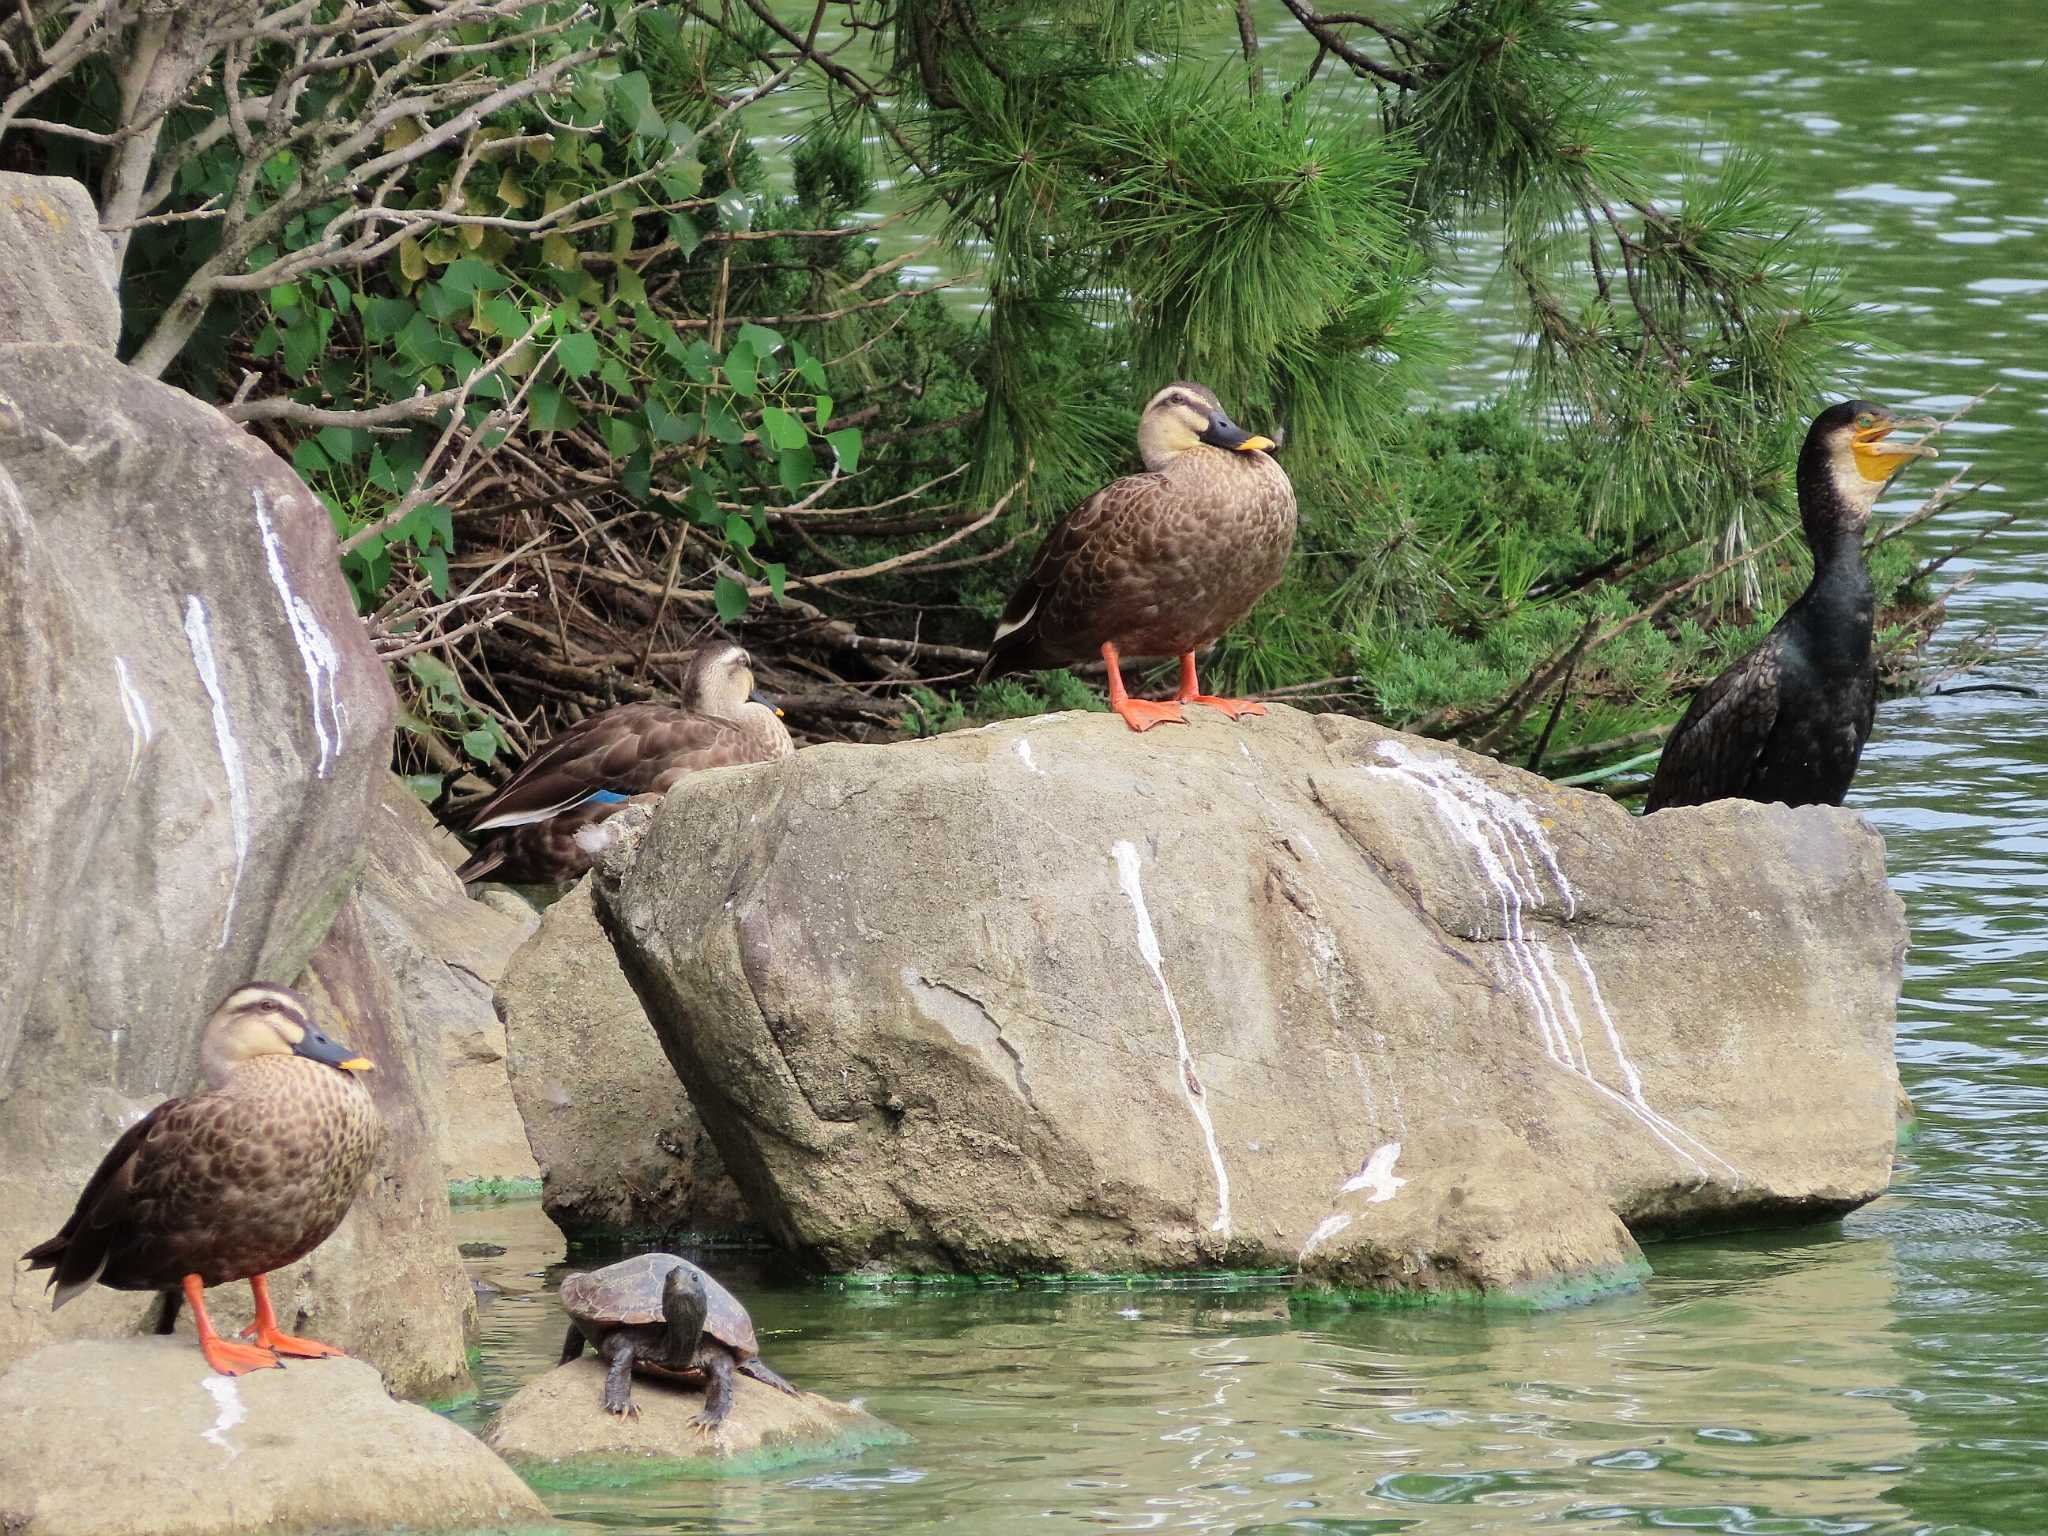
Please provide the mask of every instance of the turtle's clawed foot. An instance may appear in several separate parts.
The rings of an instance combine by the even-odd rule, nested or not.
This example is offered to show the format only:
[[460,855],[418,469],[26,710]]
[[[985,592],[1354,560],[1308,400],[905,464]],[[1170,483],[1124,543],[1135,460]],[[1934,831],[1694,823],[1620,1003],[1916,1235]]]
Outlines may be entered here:
[[603,1405],[608,1412],[617,1417],[637,1420],[640,1416],[639,1406],[630,1399],[616,1400],[606,1398]]
[[701,1411],[691,1417],[689,1422],[700,1435],[715,1436],[722,1422],[721,1418],[714,1417],[707,1411]]

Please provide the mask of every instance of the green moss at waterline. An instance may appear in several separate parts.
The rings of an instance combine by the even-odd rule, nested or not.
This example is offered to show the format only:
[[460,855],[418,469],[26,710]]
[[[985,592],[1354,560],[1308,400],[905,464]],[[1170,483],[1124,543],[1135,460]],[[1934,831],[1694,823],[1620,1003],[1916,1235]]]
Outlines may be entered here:
[[495,1177],[451,1181],[448,1187],[449,1200],[455,1205],[481,1205],[540,1199],[543,1182],[537,1178],[499,1179]]
[[1100,1273],[1096,1272],[1050,1272],[1015,1274],[970,1274],[902,1272],[856,1272],[826,1277],[820,1282],[825,1288],[849,1291],[964,1291],[1040,1289],[1074,1291],[1175,1290],[1265,1288],[1282,1288],[1296,1283],[1297,1275],[1285,1267],[1171,1272]]
[[1909,1148],[1917,1139],[1920,1127],[1918,1113],[1902,1113],[1897,1121],[1895,1131],[1895,1150],[1903,1150]]
[[[472,1379],[464,1389],[444,1398],[420,1400],[419,1405],[437,1414],[450,1415],[479,1401],[480,1393]],[[478,1362],[478,1351],[471,1349],[470,1369],[474,1371]]]
[[874,1420],[871,1426],[856,1427],[829,1439],[760,1447],[749,1453],[730,1456],[712,1455],[684,1458],[650,1457],[586,1457],[558,1462],[507,1459],[519,1476],[535,1489],[544,1493],[637,1487],[656,1482],[755,1477],[801,1464],[855,1457],[876,1446],[906,1443],[911,1437],[895,1427]]
[[641,1227],[589,1227],[563,1232],[569,1256],[576,1259],[615,1258],[646,1251],[651,1247],[682,1253],[724,1252],[767,1253],[778,1251],[764,1229],[748,1226],[714,1229],[688,1229],[654,1225]]
[[1483,1290],[1473,1286],[1398,1290],[1318,1284],[1296,1290],[1288,1296],[1290,1312],[1453,1306],[1475,1307],[1494,1311],[1537,1312],[1582,1304],[1638,1289],[1652,1272],[1648,1262],[1639,1260],[1620,1265],[1559,1278],[1539,1285]]

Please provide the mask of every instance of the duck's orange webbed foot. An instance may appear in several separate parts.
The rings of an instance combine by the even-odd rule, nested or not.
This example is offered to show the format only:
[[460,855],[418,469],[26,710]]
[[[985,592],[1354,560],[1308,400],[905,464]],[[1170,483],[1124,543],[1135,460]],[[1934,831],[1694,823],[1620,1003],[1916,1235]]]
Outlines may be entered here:
[[189,1275],[181,1283],[187,1304],[191,1311],[202,1352],[209,1366],[220,1375],[237,1376],[261,1369],[281,1368],[282,1363],[271,1349],[235,1343],[221,1338],[212,1325],[203,1305],[203,1287],[199,1275]]
[[1266,707],[1258,701],[1196,694],[1178,701],[1182,703],[1200,705],[1221,711],[1233,719],[1256,715],[1262,716],[1268,713]]
[[346,1352],[340,1348],[274,1331],[267,1332],[254,1329],[254,1336],[258,1344],[277,1355],[295,1358],[347,1358]]
[[1122,717],[1132,730],[1142,732],[1160,723],[1187,723],[1179,702],[1169,701],[1157,702],[1125,697],[1111,700],[1111,708]]
[[1180,689],[1175,700],[1180,704],[1194,704],[1218,710],[1234,720],[1249,715],[1264,716],[1267,712],[1266,707],[1259,701],[1206,695],[1199,691],[1193,653],[1187,653],[1182,656],[1182,673]]
[[1108,701],[1110,709],[1119,714],[1133,731],[1142,732],[1160,723],[1187,723],[1178,701],[1156,702],[1129,698],[1121,677],[1118,652],[1115,644],[1105,642],[1100,649],[1108,672]]
[[256,1306],[256,1318],[252,1327],[242,1330],[241,1337],[254,1339],[259,1346],[276,1354],[297,1358],[346,1358],[346,1352],[336,1347],[286,1334],[279,1329],[267,1289],[266,1276],[259,1275],[251,1278],[250,1283]]
[[200,1339],[201,1349],[210,1367],[218,1374],[236,1376],[261,1369],[281,1368],[282,1364],[276,1353],[267,1348],[237,1343],[217,1337]]

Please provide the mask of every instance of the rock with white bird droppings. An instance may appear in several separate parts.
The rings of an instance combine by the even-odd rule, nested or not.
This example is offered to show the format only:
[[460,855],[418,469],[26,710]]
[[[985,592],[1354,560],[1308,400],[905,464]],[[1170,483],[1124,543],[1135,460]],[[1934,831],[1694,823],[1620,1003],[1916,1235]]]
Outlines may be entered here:
[[702,776],[599,862],[594,888],[625,967],[755,1216],[783,1242],[828,1269],[1008,1272],[1301,1268],[1322,1288],[1560,1297],[1641,1274],[1636,1236],[1827,1217],[1886,1188],[1894,1137],[1892,1026],[1906,932],[1875,833],[1852,811],[1729,803],[1638,819],[1610,800],[1360,721],[1281,708],[1235,725],[1208,711],[1140,736],[1106,715],[1061,715],[890,747],[823,746],[771,767]]
[[[0,1253],[15,1254],[55,1231],[110,1142],[154,1101],[193,1085],[201,1021],[233,987],[254,978],[291,979],[310,956],[354,880],[388,761],[395,700],[342,580],[330,516],[282,459],[214,408],[117,362],[108,328],[55,314],[0,319],[0,1003]],[[1,177],[0,268],[14,291],[83,280],[77,222],[91,207],[73,184]],[[152,1300],[97,1290],[53,1317],[26,1286],[0,1314],[0,1362],[48,1337],[135,1325]]]
[[535,1528],[546,1520],[546,1508],[514,1472],[467,1432],[428,1410],[389,1398],[373,1367],[351,1360],[310,1361],[233,1378],[212,1374],[189,1342],[165,1339],[73,1341],[47,1347],[0,1375],[0,1529],[17,1536],[240,1536],[246,1532],[423,1531]]

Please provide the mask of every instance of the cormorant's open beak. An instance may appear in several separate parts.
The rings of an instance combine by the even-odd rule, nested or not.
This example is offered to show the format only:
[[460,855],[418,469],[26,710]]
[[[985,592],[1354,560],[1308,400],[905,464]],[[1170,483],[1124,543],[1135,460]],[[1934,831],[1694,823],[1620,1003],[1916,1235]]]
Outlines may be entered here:
[[1855,432],[1853,449],[1859,471],[1866,480],[1881,482],[1890,478],[1904,464],[1916,458],[1934,458],[1938,450],[1923,441],[1909,444],[1892,444],[1885,440],[1897,429],[1928,431],[1939,424],[1932,418],[1889,418]]
[[312,1060],[350,1072],[365,1072],[371,1070],[373,1065],[367,1058],[356,1054],[347,1046],[316,1029],[309,1028],[294,1048],[295,1053]]
[[771,695],[755,690],[748,695],[747,702],[759,704],[771,709],[778,718],[784,717],[784,711]]
[[1240,452],[1249,452],[1257,450],[1270,450],[1276,447],[1274,440],[1263,436],[1247,433],[1219,409],[1212,414],[1208,427],[1200,436],[1200,440],[1208,445]]

